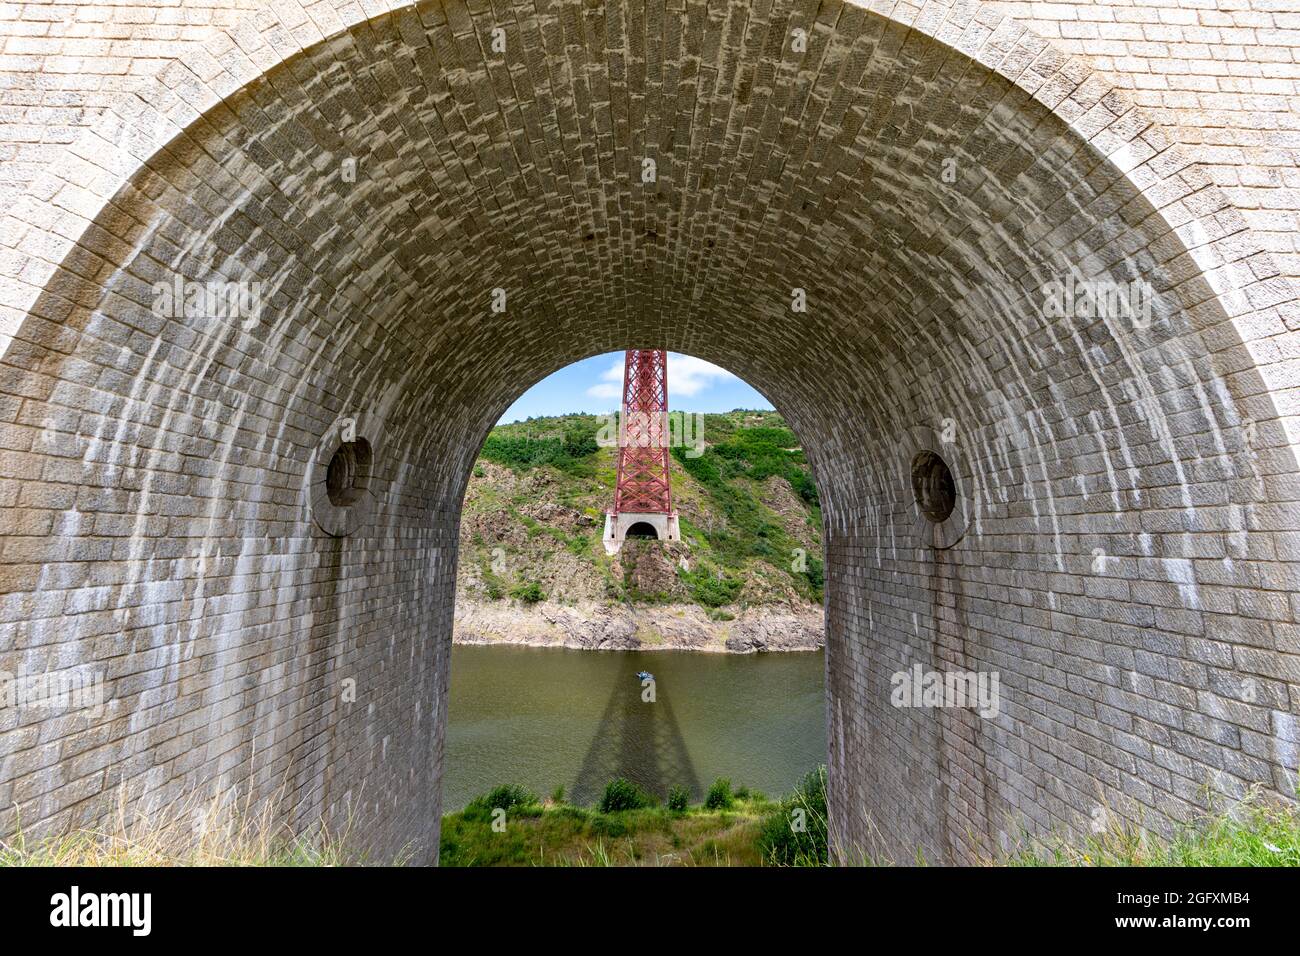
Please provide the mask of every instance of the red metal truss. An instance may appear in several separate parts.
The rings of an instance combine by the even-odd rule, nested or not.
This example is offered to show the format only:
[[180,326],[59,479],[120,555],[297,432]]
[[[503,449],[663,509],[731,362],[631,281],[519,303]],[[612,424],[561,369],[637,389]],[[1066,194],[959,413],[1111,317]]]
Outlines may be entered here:
[[666,352],[662,350],[627,350],[625,357],[624,392],[614,513],[672,513],[669,477],[669,432],[667,412],[667,383]]

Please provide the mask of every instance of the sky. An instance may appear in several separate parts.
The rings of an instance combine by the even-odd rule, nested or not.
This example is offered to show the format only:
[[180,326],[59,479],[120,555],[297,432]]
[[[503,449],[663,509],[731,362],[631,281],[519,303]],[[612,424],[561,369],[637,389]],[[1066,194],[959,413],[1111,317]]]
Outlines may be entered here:
[[[617,409],[621,403],[624,353],[620,351],[588,358],[555,372],[522,395],[499,420],[499,424],[518,421],[533,417],[585,412],[598,414]],[[725,412],[736,408],[771,409],[772,404],[756,390],[731,372],[698,358],[669,352],[668,358],[669,409],[705,412]]]

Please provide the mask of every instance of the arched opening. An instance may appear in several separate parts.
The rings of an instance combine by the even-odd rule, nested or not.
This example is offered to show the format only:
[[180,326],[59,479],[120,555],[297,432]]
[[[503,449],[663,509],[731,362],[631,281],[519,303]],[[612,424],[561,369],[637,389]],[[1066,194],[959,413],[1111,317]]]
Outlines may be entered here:
[[373,457],[369,442],[364,439],[342,443],[332,456],[327,467],[326,487],[330,502],[336,506],[345,507],[354,504],[361,499],[369,483]]
[[927,520],[936,523],[941,523],[949,518],[955,508],[957,497],[956,484],[950,468],[939,455],[927,450],[918,453],[912,463],[912,485],[917,507]]
[[[671,816],[630,837],[649,859],[707,860],[712,839],[740,819],[759,818],[826,763],[822,526],[817,496],[800,443],[767,398],[727,370],[675,352],[665,356],[668,414],[650,433],[665,444],[672,511],[625,526],[617,507],[624,447],[639,448],[642,436],[618,412],[624,393],[625,352],[576,362],[534,386],[495,424],[478,454],[462,504],[443,769],[443,864],[460,865],[487,857],[503,863],[495,833],[471,805],[502,798],[505,783],[518,799],[536,799],[534,814],[518,814],[511,861],[583,862],[597,836],[586,829],[614,782],[625,780],[665,808],[674,793],[694,809],[690,819]],[[726,820],[709,815],[705,797],[719,779],[739,793]],[[753,839],[738,839],[729,856],[733,864],[763,860],[756,825]],[[622,839],[610,852],[626,863],[633,852]],[[551,822],[558,820],[569,835],[557,843]],[[624,535],[621,548],[606,548],[613,533]],[[671,516],[677,535],[659,537]],[[641,675],[653,675],[649,694]]]
[[[957,862],[998,850],[1010,817],[1035,830],[1084,826],[1100,802],[1127,819],[1166,829],[1196,812],[1204,785],[1236,795],[1254,781],[1286,793],[1297,764],[1290,603],[1297,551],[1286,510],[1296,469],[1286,428],[1241,330],[1277,322],[1281,283],[1243,291],[1253,266],[1209,181],[1171,156],[1157,131],[1038,44],[936,17],[910,27],[851,3],[826,3],[816,21],[782,0],[763,12],[734,6],[690,32],[681,11],[648,41],[643,6],[517,12],[507,47],[533,51],[504,68],[472,41],[482,24],[423,1],[342,32],[267,70],[246,63],[211,87],[189,73],[142,105],[142,118],[182,116],[185,130],[144,161],[131,135],[113,156],[131,174],[62,257],[5,353],[3,370],[24,448],[6,459],[6,479],[28,482],[4,541],[6,633],[0,668],[20,672],[46,649],[107,674],[106,753],[67,753],[56,785],[37,769],[5,783],[0,833],[22,823],[33,832],[93,821],[118,785],[155,801],[221,784],[267,796],[290,780],[288,823],[351,818],[372,853],[435,852],[460,503],[483,436],[525,386],[586,355],[649,342],[729,367],[772,397],[800,439],[825,502],[831,822],[841,855]],[[891,676],[914,665],[1002,675],[997,716],[891,705]],[[318,527],[312,489],[355,487],[321,444],[359,416],[374,448],[364,516]],[[914,461],[927,450],[947,463],[956,503],[940,524],[917,512]],[[178,282],[186,302],[219,302],[234,282],[249,310],[174,308]],[[948,481],[928,466],[920,483],[936,516]],[[796,24],[807,30],[806,48],[786,42]]]

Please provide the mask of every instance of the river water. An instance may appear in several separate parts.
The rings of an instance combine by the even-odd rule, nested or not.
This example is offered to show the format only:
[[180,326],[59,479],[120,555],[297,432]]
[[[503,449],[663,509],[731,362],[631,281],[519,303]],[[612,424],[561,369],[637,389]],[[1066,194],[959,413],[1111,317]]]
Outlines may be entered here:
[[[680,651],[588,651],[544,648],[458,645],[453,647],[444,775],[444,813],[461,809],[474,797],[503,782],[523,785],[545,798],[562,785],[570,802],[594,805],[610,778],[625,776],[663,797],[673,784],[687,786],[696,802],[717,776],[775,796],[789,792],[804,774],[826,760],[823,651],[742,655]],[[643,702],[638,670],[654,674],[655,702]]]

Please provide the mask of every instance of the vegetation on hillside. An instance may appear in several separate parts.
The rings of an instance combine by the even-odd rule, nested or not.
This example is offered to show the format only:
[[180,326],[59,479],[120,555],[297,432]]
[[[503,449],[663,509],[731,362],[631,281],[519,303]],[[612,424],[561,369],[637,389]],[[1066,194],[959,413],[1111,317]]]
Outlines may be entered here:
[[593,416],[574,416],[563,419],[538,421],[538,434],[534,436],[533,429],[522,430],[517,426],[503,426],[496,429],[488,436],[480,453],[479,458],[519,470],[550,466],[574,475],[589,476],[594,473],[593,459],[598,449],[596,432],[601,420]]
[[[808,524],[820,529],[821,519],[818,494],[795,435],[787,428],[766,423],[739,427],[729,420],[730,430],[717,429],[721,434],[696,457],[689,448],[675,447],[671,453],[676,464],[707,493],[722,520],[704,527],[682,516],[683,539],[709,552],[713,560],[727,572],[743,571],[751,561],[790,568],[795,586],[811,600],[820,601],[823,581],[823,560],[804,549],[800,571],[792,570],[802,542],[789,532],[754,492],[754,485],[774,477],[788,484],[805,506]],[[717,598],[734,596],[718,589],[705,587],[699,580],[692,582],[697,601],[710,607]]]
[[[796,437],[776,412],[740,410],[704,416],[700,443],[672,448],[670,478],[684,544],[612,557],[602,548],[604,513],[612,504],[617,468],[616,447],[602,447],[597,439],[608,421],[601,416],[579,414],[535,419],[496,427],[485,441],[466,494],[461,546],[461,594],[482,600],[620,603],[695,603],[726,619],[725,609],[767,604],[820,605],[824,580],[819,495]],[[648,564],[634,565],[638,554]]]

